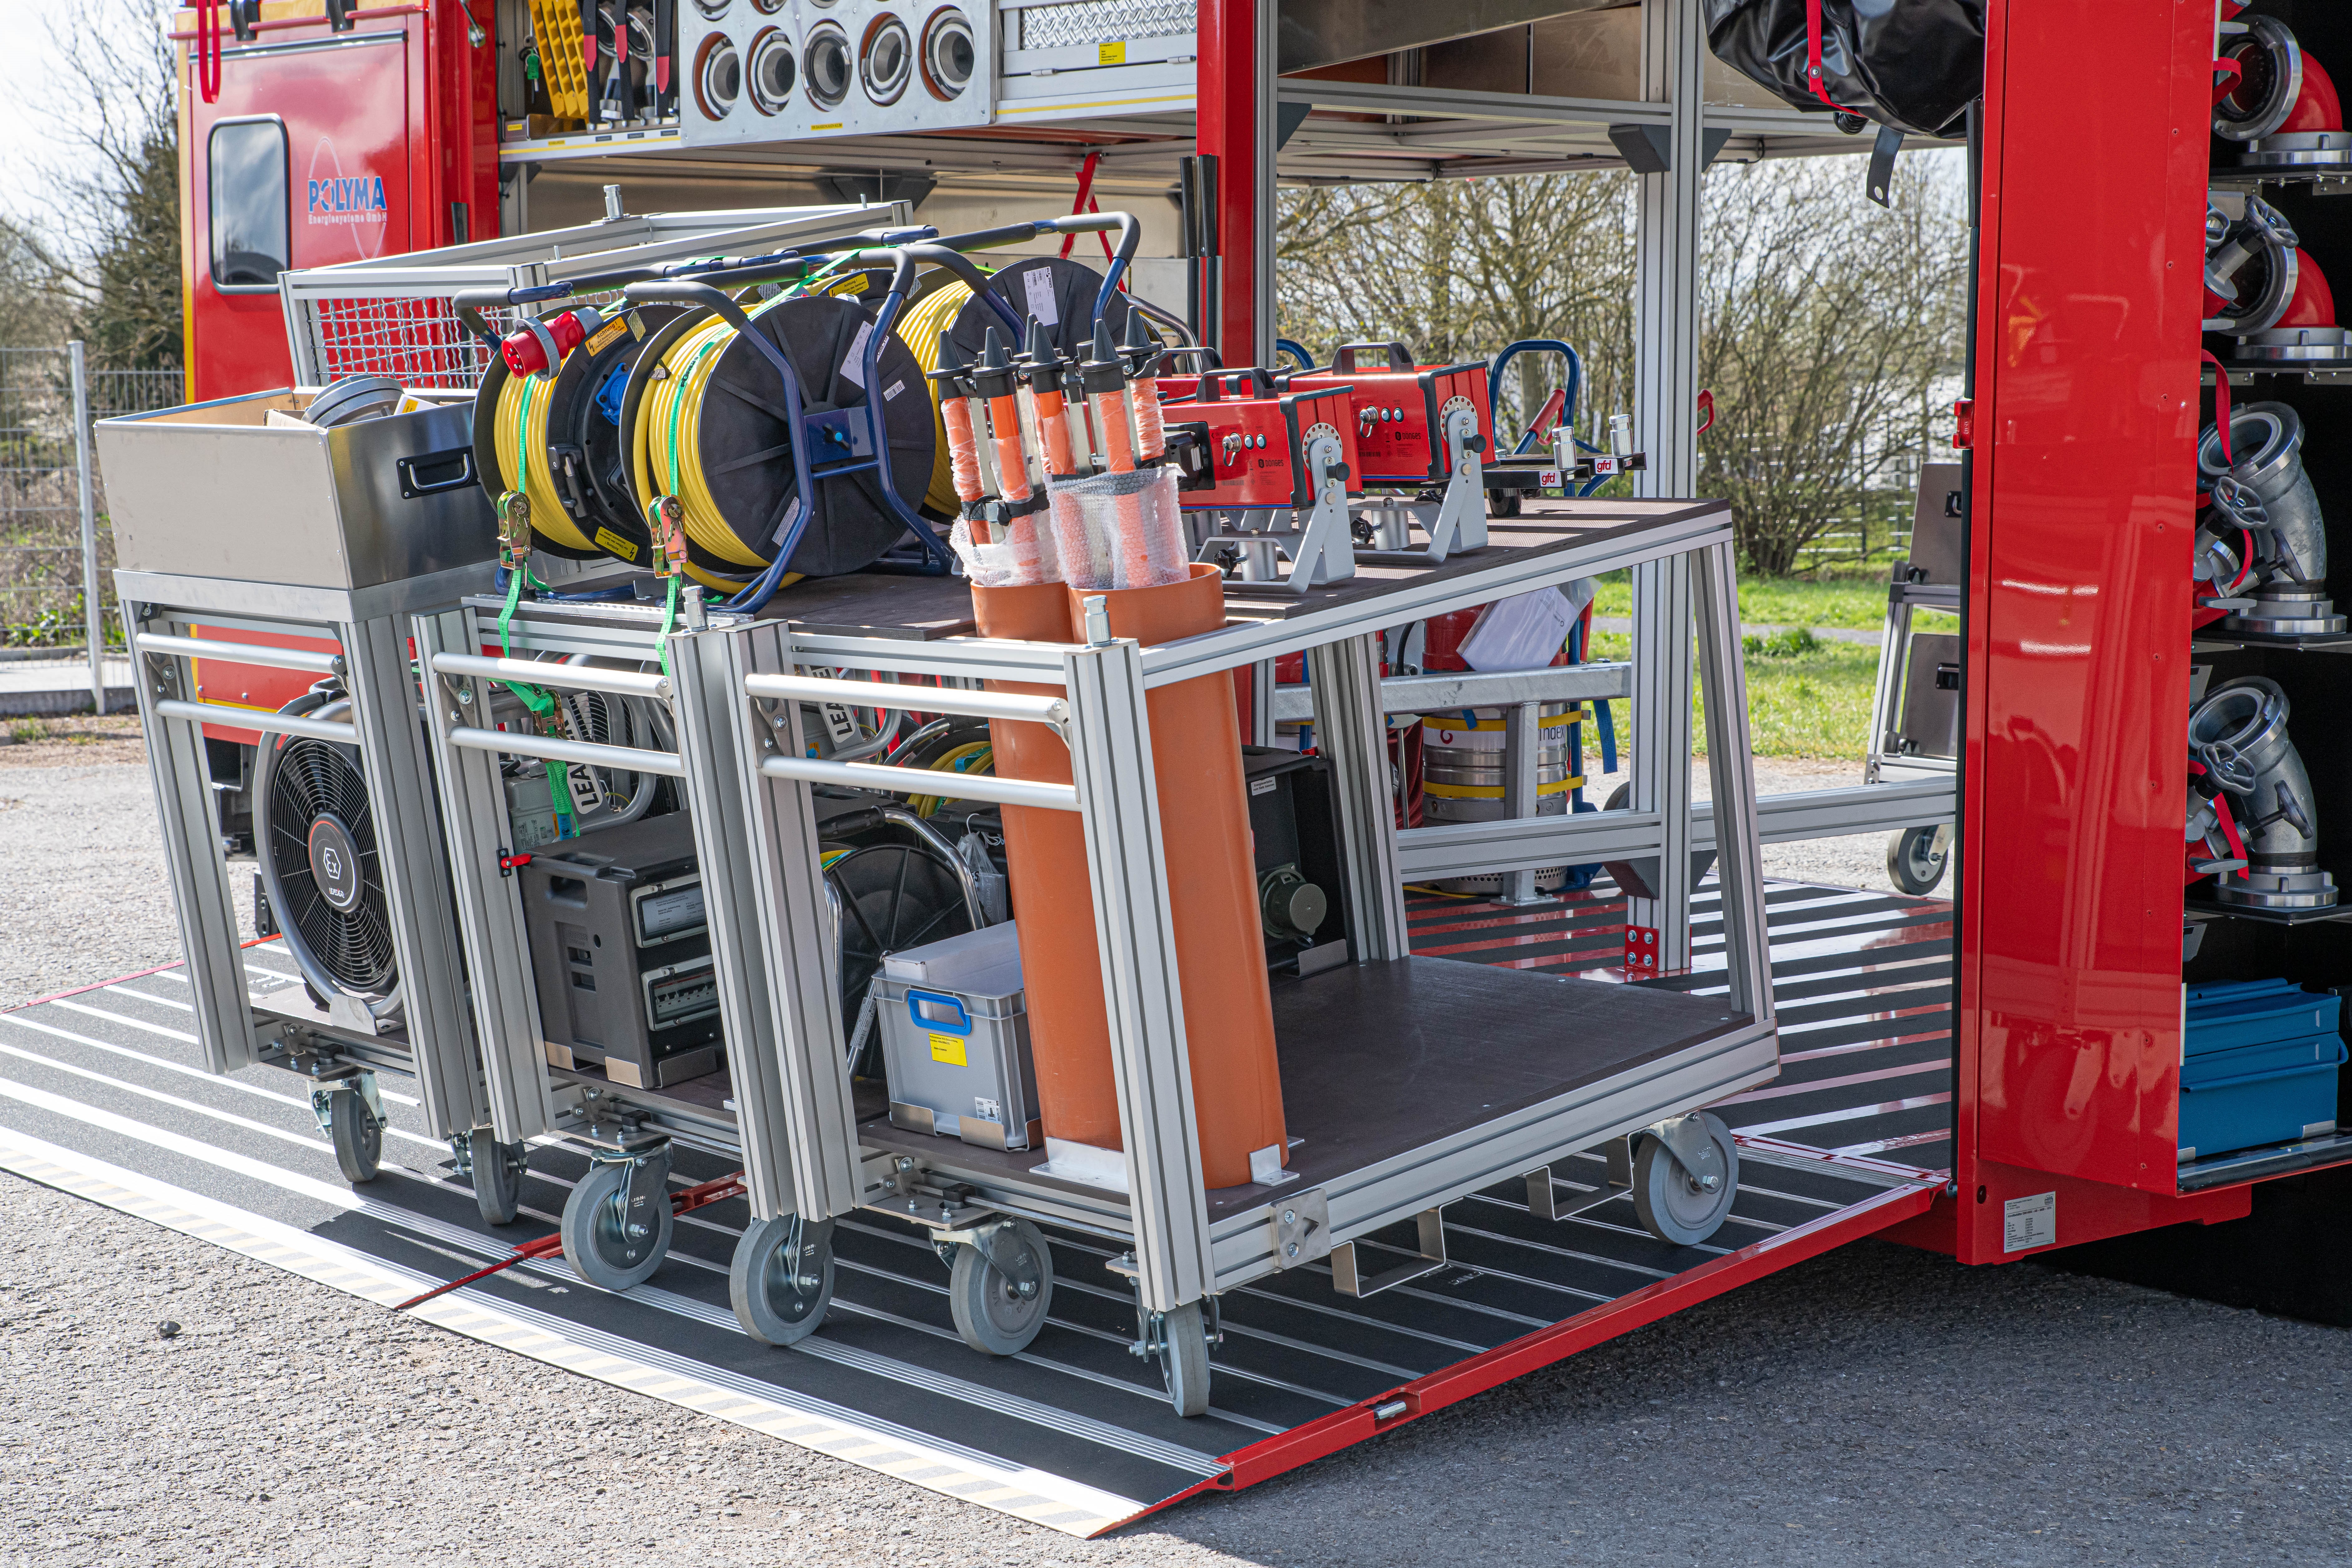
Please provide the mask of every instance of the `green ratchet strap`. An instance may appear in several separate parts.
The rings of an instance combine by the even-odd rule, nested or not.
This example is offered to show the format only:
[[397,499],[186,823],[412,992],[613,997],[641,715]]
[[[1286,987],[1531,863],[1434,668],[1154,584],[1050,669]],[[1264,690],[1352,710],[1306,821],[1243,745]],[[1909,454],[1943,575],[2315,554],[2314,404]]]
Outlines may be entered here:
[[[569,764],[549,759],[544,763],[550,785],[551,805],[556,818],[558,839],[577,837],[576,804],[572,793]],[[503,654],[511,659],[510,623],[518,606],[527,565],[519,563],[509,565],[508,593],[498,624]],[[534,716],[544,717],[554,711],[554,698],[539,687],[506,679],[502,683],[520,700]]]
[[675,571],[667,575],[667,590],[664,613],[657,636],[657,645],[664,679],[673,679],[667,638],[674,628],[680,591],[680,574]]

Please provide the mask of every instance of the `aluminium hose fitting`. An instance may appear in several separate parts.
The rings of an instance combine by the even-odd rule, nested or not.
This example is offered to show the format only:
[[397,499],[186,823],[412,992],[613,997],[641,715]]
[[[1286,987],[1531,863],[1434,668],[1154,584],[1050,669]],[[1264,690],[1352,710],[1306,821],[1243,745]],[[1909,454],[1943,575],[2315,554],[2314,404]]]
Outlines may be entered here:
[[2219,685],[2192,709],[2188,728],[2189,753],[2231,797],[2250,862],[2245,871],[2221,877],[2213,895],[2218,902],[2249,908],[2284,910],[2331,908],[2338,900],[2331,876],[2318,867],[2315,805],[2307,773],[2286,731],[2290,705],[2282,687],[2265,677],[2245,677]]
[[2200,475],[2209,482],[2228,479],[2252,491],[2261,503],[2259,515],[2245,508],[2231,508],[2231,517],[2245,525],[2253,542],[2249,564],[2254,575],[2246,587],[2255,603],[2221,623],[2222,630],[2280,637],[2341,635],[2347,619],[2336,613],[2326,591],[2327,551],[2323,513],[2301,458],[2305,430],[2296,410],[2283,403],[2264,402],[2234,406],[2231,420],[2231,448],[2235,463],[2223,458],[2218,424],[2204,428],[2197,448]]

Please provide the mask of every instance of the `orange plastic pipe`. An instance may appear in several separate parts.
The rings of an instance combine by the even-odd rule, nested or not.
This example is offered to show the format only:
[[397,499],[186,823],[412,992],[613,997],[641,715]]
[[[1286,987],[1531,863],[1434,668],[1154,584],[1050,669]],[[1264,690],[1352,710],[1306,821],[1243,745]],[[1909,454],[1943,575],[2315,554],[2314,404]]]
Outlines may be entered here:
[[[1040,1117],[1046,1135],[1111,1150],[1122,1147],[1103,982],[1082,822],[1075,813],[1007,805],[1002,808],[1013,909],[1016,917]],[[1076,642],[1069,592],[1056,582],[1027,586],[971,587],[977,628],[982,637],[1060,643]],[[1032,722],[990,721],[994,770],[999,776],[1068,785],[1073,780],[1068,746],[1047,728]],[[989,689],[1061,697],[1061,688],[992,680]]]
[[[1179,978],[1205,1182],[1213,1189],[1248,1184],[1251,1152],[1275,1146],[1287,1164],[1287,1146],[1233,681],[1220,673],[1154,689],[1147,700]],[[1225,624],[1222,574],[1202,563],[1183,582],[1105,593],[1112,634],[1150,645],[1212,632]],[[1100,1069],[1069,1073],[1059,1064],[1066,1115],[1116,1131],[1118,1120],[1106,1026]],[[1034,1048],[1039,991],[1027,971],[1026,914],[1023,912],[1024,970]],[[1036,1059],[1046,1132],[1063,1137],[1043,1096],[1047,1064],[1041,1049]],[[1067,587],[1069,625],[1081,625],[1083,591]],[[1099,965],[1088,995],[1102,1007]],[[1080,1089],[1099,1097],[1082,1105],[1072,1102]]]
[[1034,399],[1037,420],[1045,454],[1045,465],[1048,476],[1069,476],[1076,472],[1075,457],[1066,419],[1064,395],[1058,392],[1039,392]]
[[950,394],[940,400],[940,408],[950,447],[952,483],[960,500],[977,501],[983,495],[977,453],[977,441],[971,400]]
[[1024,500],[1030,495],[1026,458],[1016,397],[1010,395],[990,399],[988,404],[1001,498],[1011,502]]

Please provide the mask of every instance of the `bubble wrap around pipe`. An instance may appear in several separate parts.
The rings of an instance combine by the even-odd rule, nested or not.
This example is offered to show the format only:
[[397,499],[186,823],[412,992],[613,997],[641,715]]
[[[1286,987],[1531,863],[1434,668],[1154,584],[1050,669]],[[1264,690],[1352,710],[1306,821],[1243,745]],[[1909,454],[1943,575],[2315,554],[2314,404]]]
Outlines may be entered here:
[[1163,466],[1137,471],[1117,472],[1055,482],[1050,489],[1055,539],[1063,580],[1080,589],[1120,589],[1156,586],[1184,580],[1190,574],[1174,469]]
[[1004,537],[995,543],[976,541],[971,521],[960,518],[952,526],[949,542],[961,562],[969,580],[982,587],[1025,586],[1060,581],[1055,533],[1043,513],[1032,513],[1014,520],[1003,530]]

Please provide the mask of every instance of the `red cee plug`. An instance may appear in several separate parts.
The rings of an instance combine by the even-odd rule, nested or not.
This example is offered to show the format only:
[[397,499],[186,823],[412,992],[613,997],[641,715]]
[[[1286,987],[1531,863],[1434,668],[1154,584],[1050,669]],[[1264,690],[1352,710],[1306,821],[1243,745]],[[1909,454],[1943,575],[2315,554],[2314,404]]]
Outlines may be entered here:
[[519,329],[502,340],[502,355],[510,372],[516,375],[551,374],[562,359],[603,324],[598,313],[588,307],[576,311],[567,311],[550,318],[522,317]]

